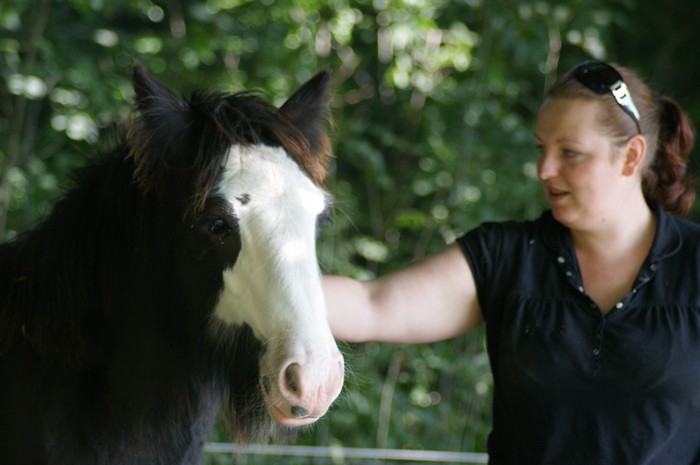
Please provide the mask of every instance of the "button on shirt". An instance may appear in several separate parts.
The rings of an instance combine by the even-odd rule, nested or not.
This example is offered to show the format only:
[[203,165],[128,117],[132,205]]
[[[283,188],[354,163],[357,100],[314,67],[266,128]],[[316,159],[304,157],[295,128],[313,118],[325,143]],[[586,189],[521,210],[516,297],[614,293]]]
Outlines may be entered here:
[[657,229],[652,248],[629,293],[604,316],[593,301],[586,295],[568,230],[546,212],[536,221],[483,224],[458,240],[472,270],[481,308],[486,322],[487,346],[494,378],[493,429],[487,444],[491,465],[580,465],[603,464],[688,465],[700,463],[700,226],[657,209]]

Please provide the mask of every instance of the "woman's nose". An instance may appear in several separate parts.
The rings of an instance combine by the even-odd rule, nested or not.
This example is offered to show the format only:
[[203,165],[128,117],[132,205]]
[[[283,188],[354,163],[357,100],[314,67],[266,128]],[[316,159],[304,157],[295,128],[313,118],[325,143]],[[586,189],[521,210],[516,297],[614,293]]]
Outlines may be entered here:
[[555,176],[558,170],[558,166],[556,160],[552,155],[542,152],[538,160],[537,166],[538,170],[538,176],[541,181],[549,179]]

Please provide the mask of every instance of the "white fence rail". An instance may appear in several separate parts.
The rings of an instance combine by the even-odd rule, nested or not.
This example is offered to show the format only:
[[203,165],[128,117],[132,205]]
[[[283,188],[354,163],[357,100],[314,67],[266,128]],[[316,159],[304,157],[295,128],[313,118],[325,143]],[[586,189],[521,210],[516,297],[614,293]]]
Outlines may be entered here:
[[[207,456],[224,459],[227,454],[238,463],[246,463],[248,458],[257,457],[263,460],[249,463],[284,463],[278,460],[282,458],[289,459],[295,463],[305,463],[295,459],[313,459],[306,463],[344,464],[385,463],[408,463],[423,464],[430,463],[441,464],[445,463],[454,464],[488,464],[488,454],[461,452],[385,449],[297,446],[257,445],[242,446],[228,443],[208,443],[205,449]],[[269,458],[266,462],[264,457]],[[215,463],[225,463],[219,461]]]

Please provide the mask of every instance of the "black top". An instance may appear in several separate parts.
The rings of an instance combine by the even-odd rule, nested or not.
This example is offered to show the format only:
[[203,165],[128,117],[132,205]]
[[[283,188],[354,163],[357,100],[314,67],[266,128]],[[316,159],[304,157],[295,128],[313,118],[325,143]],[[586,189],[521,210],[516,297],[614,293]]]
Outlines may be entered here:
[[629,294],[604,316],[585,292],[568,230],[546,212],[537,221],[486,223],[458,239],[472,270],[487,331],[487,346],[494,378],[493,429],[487,442],[491,465],[574,465],[578,464],[679,465],[700,464],[700,226],[657,209],[658,224],[653,246]]

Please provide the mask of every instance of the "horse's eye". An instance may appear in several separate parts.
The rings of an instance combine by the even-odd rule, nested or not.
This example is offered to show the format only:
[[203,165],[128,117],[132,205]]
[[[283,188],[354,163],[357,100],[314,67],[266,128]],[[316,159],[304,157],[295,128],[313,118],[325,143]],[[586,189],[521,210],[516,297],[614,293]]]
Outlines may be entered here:
[[226,233],[230,229],[224,220],[220,219],[215,219],[210,223],[209,228],[209,233],[216,235],[220,235]]
[[333,220],[331,216],[331,212],[330,208],[328,208],[325,210],[317,217],[316,222],[316,233],[319,234],[322,228],[325,223],[329,223],[332,224]]

